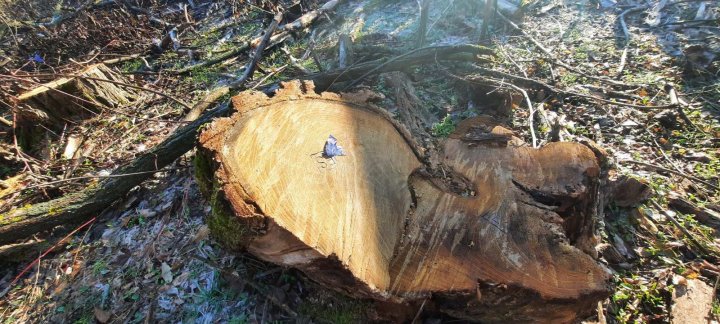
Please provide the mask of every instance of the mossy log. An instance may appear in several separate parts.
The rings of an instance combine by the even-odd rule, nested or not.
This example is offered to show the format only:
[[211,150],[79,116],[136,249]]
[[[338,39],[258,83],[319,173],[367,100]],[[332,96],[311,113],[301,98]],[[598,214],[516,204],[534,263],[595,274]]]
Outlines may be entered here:
[[[231,249],[245,249],[265,261],[298,268],[315,281],[353,296],[400,304],[416,304],[427,299],[431,306],[461,319],[489,321],[570,322],[591,311],[608,292],[609,271],[596,260],[595,226],[598,208],[601,171],[594,152],[581,144],[555,142],[537,150],[526,146],[510,132],[479,117],[465,122],[444,143],[438,157],[422,151],[406,129],[381,109],[365,102],[368,93],[350,94],[315,93],[312,82],[290,82],[271,97],[259,92],[244,92],[232,99],[236,112],[232,117],[218,119],[202,132],[199,177],[215,208],[208,222],[212,233]],[[334,136],[347,155],[327,158],[321,152],[330,134]],[[427,161],[441,161],[431,166]]]
[[[116,107],[127,104],[135,100],[138,94],[132,89],[124,87],[116,83],[128,83],[125,79],[103,64],[96,64],[88,67],[74,77],[62,77],[51,82],[39,85],[33,89],[18,96],[18,118],[17,123],[19,144],[27,151],[33,151],[37,143],[48,128],[53,130],[62,131],[75,122],[95,115],[104,107]],[[39,124],[45,126],[40,128]]]

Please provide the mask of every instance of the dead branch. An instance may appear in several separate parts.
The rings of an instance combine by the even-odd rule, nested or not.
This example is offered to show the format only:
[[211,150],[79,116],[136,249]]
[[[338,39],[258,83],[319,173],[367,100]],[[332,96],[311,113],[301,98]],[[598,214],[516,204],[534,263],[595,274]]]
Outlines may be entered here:
[[245,70],[243,74],[240,79],[234,82],[229,85],[230,88],[238,88],[242,86],[249,78],[251,78],[264,51],[268,45],[271,37],[274,33],[283,17],[283,13],[277,13],[274,17],[272,22],[265,32],[260,42],[257,46],[256,50],[250,61],[248,62]]
[[701,179],[691,175],[685,174],[685,173],[655,165],[643,162],[631,160],[622,160],[621,163],[629,163],[639,165],[650,168],[670,173],[701,183],[715,190],[720,190],[720,187]]
[[426,41],[426,38],[430,5],[431,0],[422,0],[420,7],[420,12],[419,25],[417,33],[416,48],[420,48],[424,46]]
[[667,209],[663,208],[655,201],[651,200],[651,203],[671,221],[674,225],[680,229],[683,233],[702,253],[706,254],[710,254],[708,250],[702,245],[697,240],[693,234],[689,232],[686,228],[675,219],[673,215],[668,212],[667,213]]
[[392,71],[396,71],[411,66],[434,62],[437,60],[446,60],[469,61],[476,60],[478,55],[493,55],[493,51],[487,48],[479,46],[466,44],[454,45],[432,46],[413,50],[395,57],[387,59],[380,59],[351,66],[346,69],[340,69],[324,73],[311,75],[303,78],[313,80],[320,91],[328,89],[332,84],[347,81],[353,81],[348,85],[343,88],[348,89],[356,85],[369,75]]
[[511,20],[497,10],[496,9],[496,14],[502,18],[505,22],[515,30],[521,33],[522,36],[529,40],[542,52],[556,64],[571,72],[581,75],[588,78],[618,86],[628,87],[629,85],[619,81],[588,74],[568,64],[556,57],[553,53],[537,40],[526,32]]
[[[508,79],[527,86],[538,86],[545,90],[561,95],[572,97],[578,97],[604,103],[639,109],[652,110],[674,109],[678,106],[676,104],[672,104],[652,106],[638,105],[624,102],[605,99],[595,96],[572,91],[565,90],[557,88],[540,80],[515,75],[501,71],[482,67],[473,64],[473,68],[481,73],[503,79]],[[613,93],[610,89],[607,93]],[[473,80],[470,76],[468,80]]]
[[[307,13],[296,20],[279,28],[277,33],[271,37],[269,41],[270,47],[277,45],[288,38],[292,34],[311,25],[322,15],[334,9],[342,0],[331,0],[326,3],[320,8]],[[198,68],[209,66],[219,63],[248,51],[252,47],[257,47],[262,41],[263,37],[259,37],[245,43],[241,46],[214,58],[174,71],[175,72],[181,74],[187,73]]]
[[186,121],[191,121],[197,118],[204,111],[218,100],[230,92],[231,89],[241,88],[253,74],[260,59],[271,37],[277,28],[279,23],[282,19],[282,13],[278,13],[274,17],[272,22],[265,32],[265,33],[252,58],[248,63],[244,72],[241,78],[228,85],[217,88],[212,91],[190,110],[191,111],[182,119]]
[[677,195],[671,195],[668,199],[668,206],[684,214],[692,214],[699,222],[720,232],[720,213],[714,211],[703,207],[698,206]]

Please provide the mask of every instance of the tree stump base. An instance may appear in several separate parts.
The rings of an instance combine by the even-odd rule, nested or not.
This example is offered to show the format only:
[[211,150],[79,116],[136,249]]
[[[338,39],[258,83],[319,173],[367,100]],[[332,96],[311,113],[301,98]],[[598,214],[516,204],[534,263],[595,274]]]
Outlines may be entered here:
[[[99,113],[102,107],[116,107],[130,103],[138,98],[138,93],[134,90],[117,84],[129,82],[103,64],[96,64],[88,67],[74,77],[62,77],[51,82],[40,85],[33,89],[18,96],[18,138],[20,146],[27,151],[33,151],[46,132],[46,128],[57,131],[62,131],[76,122]],[[41,123],[45,128],[37,126]]]
[[[455,133],[445,140],[438,157],[422,151],[406,129],[382,109],[365,102],[371,92],[349,94],[315,93],[313,83],[288,82],[271,98],[260,92],[244,92],[232,99],[236,112],[232,117],[218,119],[201,133],[197,173],[203,189],[211,197],[213,211],[207,222],[214,236],[230,249],[246,250],[260,258],[279,265],[296,267],[318,283],[353,296],[387,302],[419,305],[424,299],[449,315],[468,320],[570,322],[593,311],[597,302],[608,295],[609,271],[597,261],[595,227],[599,204],[600,167],[593,151],[581,144],[556,142],[537,150],[526,146],[509,131],[478,117],[461,123]],[[346,155],[330,157],[321,153],[330,134],[335,138]]]

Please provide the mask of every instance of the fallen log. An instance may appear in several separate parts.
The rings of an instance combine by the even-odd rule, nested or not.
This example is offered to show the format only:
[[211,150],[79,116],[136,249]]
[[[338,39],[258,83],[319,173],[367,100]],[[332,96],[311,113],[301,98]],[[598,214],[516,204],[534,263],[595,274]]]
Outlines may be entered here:
[[[597,302],[607,296],[609,271],[597,261],[595,226],[599,203],[600,168],[594,152],[582,144],[552,143],[540,149],[529,148],[507,130],[478,118],[465,121],[461,132],[445,140],[440,157],[426,157],[408,131],[383,110],[365,102],[368,92],[349,94],[315,93],[312,82],[289,82],[271,98],[261,92],[247,91],[233,98],[234,116],[216,120],[201,133],[197,175],[203,191],[210,196],[213,210],[207,221],[212,234],[225,246],[234,250],[245,249],[265,261],[298,268],[319,283],[353,296],[394,303],[418,304],[427,299],[434,307],[450,315],[467,320],[531,322],[569,322],[594,310]],[[464,141],[479,136],[471,133],[491,133],[505,141]],[[438,167],[426,165],[426,159],[442,161]]]
[[136,159],[112,172],[119,177],[107,178],[78,192],[69,194],[53,200],[28,206],[24,206],[0,215],[0,246],[27,238],[34,234],[52,229],[54,226],[85,221],[104,209],[123,196],[130,190],[152,175],[149,171],[161,171],[166,166],[190,150],[195,146],[195,139],[201,126],[215,118],[224,114],[229,110],[229,106],[225,105],[207,112],[193,122],[183,127],[179,128],[170,136],[151,150]]

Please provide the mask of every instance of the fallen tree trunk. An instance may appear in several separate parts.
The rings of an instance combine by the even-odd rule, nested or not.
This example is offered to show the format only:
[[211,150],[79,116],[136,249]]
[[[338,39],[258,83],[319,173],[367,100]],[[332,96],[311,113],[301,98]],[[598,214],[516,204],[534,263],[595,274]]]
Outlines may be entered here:
[[195,139],[201,126],[228,111],[229,106],[223,106],[214,110],[209,111],[193,122],[176,130],[171,136],[154,148],[128,164],[119,168],[112,173],[118,177],[107,178],[79,192],[69,194],[54,200],[16,209],[0,215],[0,246],[27,238],[37,233],[51,229],[55,226],[85,221],[104,209],[123,196],[130,190],[152,175],[151,171],[159,171],[190,150],[195,146]]
[[[198,176],[201,187],[211,198],[213,212],[206,222],[217,239],[231,249],[246,249],[263,260],[300,269],[312,279],[350,295],[395,303],[417,303],[429,298],[434,307],[453,316],[469,320],[538,322],[569,322],[594,310],[596,303],[607,295],[609,272],[595,258],[595,220],[599,206],[600,167],[593,152],[582,144],[554,143],[540,149],[529,148],[507,130],[477,118],[462,123],[457,132],[444,142],[439,167],[426,166],[425,157],[407,130],[384,111],[365,102],[367,93],[337,95],[329,93],[315,94],[313,83],[288,82],[271,98],[260,92],[246,92],[232,98],[237,113],[231,117],[218,119],[201,133]],[[492,136],[492,141],[475,140]]]

